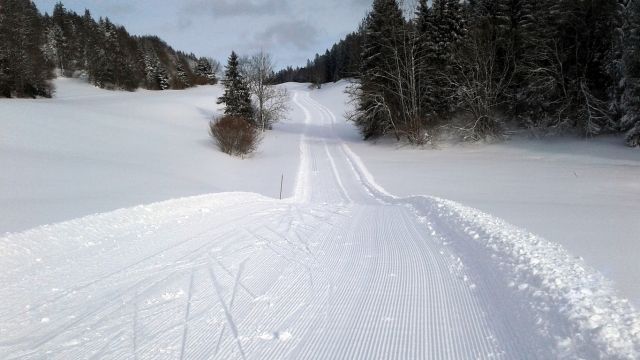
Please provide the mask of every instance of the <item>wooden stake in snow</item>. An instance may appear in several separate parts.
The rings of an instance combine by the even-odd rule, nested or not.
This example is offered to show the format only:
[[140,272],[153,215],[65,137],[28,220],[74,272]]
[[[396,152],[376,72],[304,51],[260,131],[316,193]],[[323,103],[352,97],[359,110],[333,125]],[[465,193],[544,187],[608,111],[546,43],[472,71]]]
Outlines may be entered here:
[[284,176],[282,173],[281,179],[280,194],[280,200],[282,200],[283,183]]

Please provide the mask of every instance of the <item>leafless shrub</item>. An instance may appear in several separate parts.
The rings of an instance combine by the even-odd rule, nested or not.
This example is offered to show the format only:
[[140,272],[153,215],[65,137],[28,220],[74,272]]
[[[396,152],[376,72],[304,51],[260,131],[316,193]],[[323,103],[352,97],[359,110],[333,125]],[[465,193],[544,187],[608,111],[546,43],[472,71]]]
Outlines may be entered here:
[[471,34],[460,53],[453,62],[453,74],[441,74],[446,80],[455,98],[458,107],[469,115],[470,120],[467,125],[459,129],[462,136],[466,141],[476,141],[489,138],[502,138],[504,134],[504,129],[500,120],[496,115],[498,108],[504,105],[503,95],[510,84],[512,79],[510,73],[509,64],[498,67],[496,41],[479,32]]
[[233,156],[243,156],[253,152],[256,150],[261,140],[260,131],[255,127],[251,125],[249,121],[241,117],[231,116],[224,116],[210,122],[210,134],[216,141],[219,148],[223,152]]

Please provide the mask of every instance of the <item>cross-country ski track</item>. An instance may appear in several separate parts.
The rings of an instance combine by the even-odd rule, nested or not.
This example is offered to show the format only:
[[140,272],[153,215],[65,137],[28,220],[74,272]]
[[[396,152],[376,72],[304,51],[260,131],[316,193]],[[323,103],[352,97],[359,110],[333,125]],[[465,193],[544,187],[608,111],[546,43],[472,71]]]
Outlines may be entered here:
[[282,201],[248,193],[224,193],[184,198],[100,214],[5,236],[0,239],[0,358],[7,359],[415,359],[469,359],[640,358],[640,318],[631,304],[619,297],[603,277],[559,246],[486,214],[446,200],[429,197],[396,198],[377,185],[361,160],[332,128],[342,118],[314,99],[310,91],[294,90],[291,102],[302,110],[299,173],[294,197]]

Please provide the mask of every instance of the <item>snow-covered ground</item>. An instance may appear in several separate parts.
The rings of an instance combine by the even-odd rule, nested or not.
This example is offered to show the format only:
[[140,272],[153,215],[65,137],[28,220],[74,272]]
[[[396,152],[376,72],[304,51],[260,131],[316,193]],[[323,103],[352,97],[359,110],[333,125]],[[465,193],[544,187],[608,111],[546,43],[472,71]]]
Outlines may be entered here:
[[[350,127],[346,124],[341,132],[352,148],[361,157],[378,182],[393,194],[404,196],[426,194],[456,201],[489,213],[565,247],[573,254],[580,256],[614,282],[624,296],[640,305],[640,151],[622,146],[623,140],[618,137],[589,139],[561,138],[537,140],[516,138],[504,143],[490,145],[484,144],[449,145],[440,143],[439,148],[422,150],[382,141],[376,144],[364,143],[355,137]],[[311,95],[338,115],[347,111],[343,93],[346,82],[328,85]]]
[[222,87],[202,87],[181,91],[154,92],[141,90],[134,93],[104,91],[72,79],[57,79],[57,95],[54,99],[22,100],[0,99],[0,233],[26,230],[35,226],[67,220],[90,214],[180,197],[221,191],[249,191],[271,196],[279,196],[281,174],[285,174],[285,191],[291,191],[297,166],[298,135],[288,131],[287,124],[279,124],[261,146],[261,150],[250,159],[238,161],[218,152],[208,133],[208,122],[219,109],[216,100],[222,91]]
[[[208,154],[220,172],[251,172],[263,165],[264,172],[245,179],[234,173],[232,180],[219,181],[233,189],[259,187],[264,178],[282,173],[266,166],[287,161],[293,180],[287,185],[289,197],[283,201],[253,193],[228,192],[177,199],[99,214],[0,237],[0,353],[3,358],[167,358],[172,359],[203,358],[319,358],[323,359],[502,358],[637,358],[640,354],[640,316],[629,302],[619,297],[603,276],[561,246],[513,226],[500,219],[448,200],[426,196],[398,197],[402,192],[377,182],[380,170],[367,169],[375,160],[368,158],[353,129],[341,121],[341,113],[321,104],[325,99],[343,100],[337,88],[311,93],[302,85],[291,85],[293,114],[273,135],[278,137],[251,161],[223,158],[208,147]],[[212,87],[164,95],[143,92],[127,95],[146,104],[139,108],[133,99],[121,109],[114,103],[127,102],[117,93],[100,93],[95,100],[106,108],[143,114],[152,97],[162,96],[166,114],[181,103],[184,122],[207,122],[188,96],[210,98]],[[189,174],[174,174],[197,178],[205,171],[193,164]],[[151,131],[157,126],[149,118],[136,124]],[[409,184],[412,173],[397,171]],[[270,158],[280,151],[284,154],[278,161]],[[93,182],[109,182],[98,176]],[[27,138],[21,137],[22,143],[31,146]],[[20,105],[11,105],[17,114]]]

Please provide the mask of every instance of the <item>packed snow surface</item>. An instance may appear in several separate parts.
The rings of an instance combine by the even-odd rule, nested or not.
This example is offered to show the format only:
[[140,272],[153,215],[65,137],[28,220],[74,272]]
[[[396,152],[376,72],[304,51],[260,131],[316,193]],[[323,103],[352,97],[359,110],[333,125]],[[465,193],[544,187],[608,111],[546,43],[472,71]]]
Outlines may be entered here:
[[[535,139],[523,134],[516,135],[507,141],[493,144],[452,144],[442,141],[435,147],[417,148],[384,140],[374,143],[361,141],[348,124],[341,123],[339,133],[354,152],[358,154],[379,183],[389,191],[400,196],[427,194],[456,201],[491,214],[564,246],[573,254],[584,258],[587,262],[613,281],[622,294],[636,304],[640,304],[640,240],[640,150],[622,146],[624,139],[618,136],[583,139],[572,137],[554,137]],[[339,82],[312,93],[313,98],[329,108],[336,114],[343,114],[349,110],[344,93],[347,82]]]
[[293,121],[280,129],[298,140],[290,159],[299,159],[289,197],[283,200],[247,192],[231,192],[182,198],[103,213],[0,237],[0,356],[7,359],[69,358],[266,359],[272,358],[369,359],[412,359],[613,358],[632,359],[640,357],[640,316],[629,302],[619,297],[604,277],[560,246],[482,212],[448,200],[426,196],[397,197],[378,184],[360,156],[345,141],[341,116],[312,98],[304,87],[291,85]]

